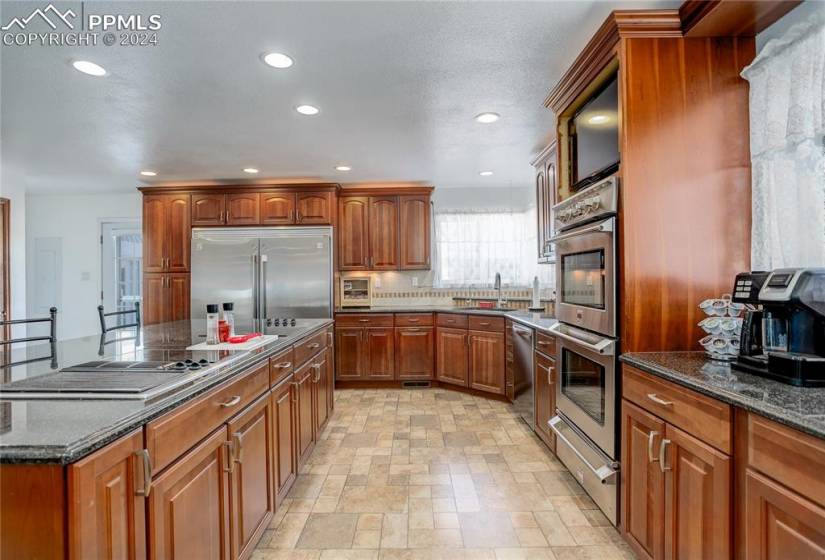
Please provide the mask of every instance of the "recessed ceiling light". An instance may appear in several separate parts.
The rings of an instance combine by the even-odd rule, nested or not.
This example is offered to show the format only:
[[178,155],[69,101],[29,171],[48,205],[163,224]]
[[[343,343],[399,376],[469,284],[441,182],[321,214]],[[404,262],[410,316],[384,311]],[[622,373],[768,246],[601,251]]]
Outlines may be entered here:
[[85,74],[99,77],[107,74],[106,70],[102,67],[90,61],[79,60],[72,63],[72,64],[75,69]]
[[283,69],[291,67],[295,61],[291,57],[285,54],[276,52],[274,52],[264,55],[263,60],[266,64],[274,68]]
[[352,167],[344,165],[339,165],[334,168],[338,171],[350,171]]
[[485,124],[489,124],[495,122],[501,118],[499,114],[492,112],[485,112],[475,116],[475,120],[480,123]]
[[243,169],[244,172],[250,174],[256,174],[260,171],[256,168],[248,167]]
[[301,114],[310,116],[315,115],[319,113],[319,109],[317,107],[310,105],[300,105],[296,107],[296,111]]
[[599,114],[589,117],[588,122],[591,124],[601,124],[606,123],[609,119],[609,117],[605,115]]
[[493,175],[493,171],[486,170],[488,171],[483,171],[479,172],[479,175],[482,176],[489,176]]
[[153,171],[145,170],[140,172],[140,175],[149,177],[153,177],[157,175],[157,173]]

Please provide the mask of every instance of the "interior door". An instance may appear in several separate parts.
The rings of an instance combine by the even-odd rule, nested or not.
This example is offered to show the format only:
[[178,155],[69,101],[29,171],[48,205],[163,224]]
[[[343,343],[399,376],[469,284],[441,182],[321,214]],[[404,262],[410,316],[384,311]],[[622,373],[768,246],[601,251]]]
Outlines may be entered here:
[[327,227],[308,228],[268,229],[262,230],[260,243],[261,267],[262,305],[264,318],[298,317],[303,318],[332,318],[332,230]]
[[[8,199],[0,198],[0,321],[10,320],[10,269],[9,265],[10,261],[9,249],[10,243],[10,203]],[[0,340],[10,339],[9,326],[0,327]]]
[[255,230],[221,228],[223,229],[192,229],[191,319],[206,319],[206,304],[216,303],[233,302],[236,323],[251,323],[256,314],[257,257],[259,245],[258,236]]

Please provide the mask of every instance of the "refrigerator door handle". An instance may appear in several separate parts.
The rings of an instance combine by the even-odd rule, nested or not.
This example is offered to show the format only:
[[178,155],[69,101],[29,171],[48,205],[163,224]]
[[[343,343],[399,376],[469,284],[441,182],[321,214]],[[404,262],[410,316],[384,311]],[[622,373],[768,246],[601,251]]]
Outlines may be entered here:
[[[253,321],[258,319],[259,306],[258,303],[259,296],[258,281],[258,254],[252,254],[252,277],[253,309]],[[257,326],[252,327],[257,329]]]
[[267,267],[268,259],[267,255],[263,254],[260,257],[259,296],[261,299],[261,306],[260,317],[262,321],[265,321],[267,317],[267,301],[266,297],[267,289]]

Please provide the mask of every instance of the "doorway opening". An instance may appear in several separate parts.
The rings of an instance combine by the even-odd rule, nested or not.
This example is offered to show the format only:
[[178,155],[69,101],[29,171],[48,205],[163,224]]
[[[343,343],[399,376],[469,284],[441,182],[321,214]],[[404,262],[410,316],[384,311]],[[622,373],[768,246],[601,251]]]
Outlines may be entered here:
[[[136,302],[142,302],[142,234],[140,221],[101,222],[101,302],[106,312],[115,311],[132,310]],[[117,317],[117,325],[132,322],[134,318],[129,315]]]

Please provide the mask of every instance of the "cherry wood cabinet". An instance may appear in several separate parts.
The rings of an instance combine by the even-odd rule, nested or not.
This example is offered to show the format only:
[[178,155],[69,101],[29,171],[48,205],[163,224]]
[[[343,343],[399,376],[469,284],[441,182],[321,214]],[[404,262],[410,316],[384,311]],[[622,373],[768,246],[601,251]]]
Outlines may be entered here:
[[273,422],[272,434],[275,441],[274,450],[276,455],[273,476],[274,487],[276,494],[276,505],[280,504],[288,492],[297,475],[297,444],[296,439],[297,395],[294,385],[294,378],[291,374],[273,389],[271,398],[273,410],[272,416]]
[[295,219],[296,203],[295,194],[290,192],[285,193],[281,192],[268,192],[260,194],[260,204],[261,224],[266,225],[290,225],[295,223]]
[[222,193],[209,193],[205,194],[193,194],[191,197],[191,209],[192,213],[191,222],[192,226],[209,226],[224,225],[226,222],[226,195]]
[[232,446],[232,465],[230,494],[231,500],[231,528],[232,558],[248,557],[266,528],[275,508],[275,494],[273,473],[275,454],[273,432],[273,407],[268,392],[227,423]]
[[294,383],[297,401],[296,427],[297,459],[299,468],[305,462],[312,450],[315,436],[313,404],[313,380],[315,371],[313,367],[314,362],[310,361],[295,371],[295,379]]
[[331,192],[300,192],[296,194],[296,224],[303,225],[327,225],[332,223],[333,201],[333,197]]
[[370,253],[369,262],[371,270],[396,270],[399,266],[399,242],[403,237],[399,238],[399,204],[397,196],[369,197],[369,239]]
[[332,382],[332,350],[328,347],[318,355],[313,366],[314,370],[313,387],[313,396],[315,416],[314,424],[317,441],[319,435],[328,422],[331,411],[331,401],[330,385]]
[[471,388],[502,395],[505,393],[505,341],[503,332],[487,332],[470,330],[469,335],[469,379]]
[[167,194],[159,195],[153,194],[143,196],[143,269],[145,273],[168,272],[188,272],[190,256],[190,202],[188,194]]
[[361,380],[366,378],[366,373],[368,360],[367,347],[364,341],[364,329],[359,327],[335,327],[336,349],[335,357],[336,361],[335,375],[337,380]]
[[162,274],[150,273],[143,276],[143,322],[148,325],[158,323],[188,319],[190,315],[190,273],[178,273]]
[[398,380],[421,379],[425,380],[433,378],[434,335],[432,327],[395,327],[395,375]]
[[537,217],[537,248],[538,262],[543,263],[551,262],[553,255],[552,246],[549,241],[553,234],[552,207],[556,201],[556,143],[552,141],[539,155],[533,162],[535,170],[535,182]]
[[388,188],[361,191],[353,190],[338,199],[338,216],[339,270],[425,270],[430,268],[431,221],[430,216],[430,188],[424,189],[424,194],[406,194]]
[[431,224],[430,195],[401,195],[399,199],[399,270],[429,270],[431,266],[430,257],[431,233]]
[[145,506],[150,472],[145,471],[142,459],[143,439],[142,429],[138,429],[68,467],[68,496],[69,558],[74,559],[92,558],[137,560],[146,558],[146,525]]
[[394,379],[394,363],[395,349],[393,328],[371,328],[364,328],[364,338],[366,345],[366,353],[367,358],[366,371],[366,378],[376,380],[389,380]]
[[468,387],[469,336],[466,329],[461,329],[438,326],[436,334],[436,373],[438,381]]
[[224,424],[194,448],[166,469],[153,481],[147,507],[148,517],[150,558],[159,560],[201,558],[230,559],[230,475],[232,468],[230,443],[227,439],[227,429]]
[[539,437],[551,450],[555,450],[555,434],[549,426],[550,419],[555,415],[556,401],[556,390],[557,376],[555,360],[538,352],[534,352],[533,388],[534,394],[534,429]]
[[226,195],[226,208],[225,221],[226,225],[257,225],[261,223],[260,210],[260,193],[234,193]]

